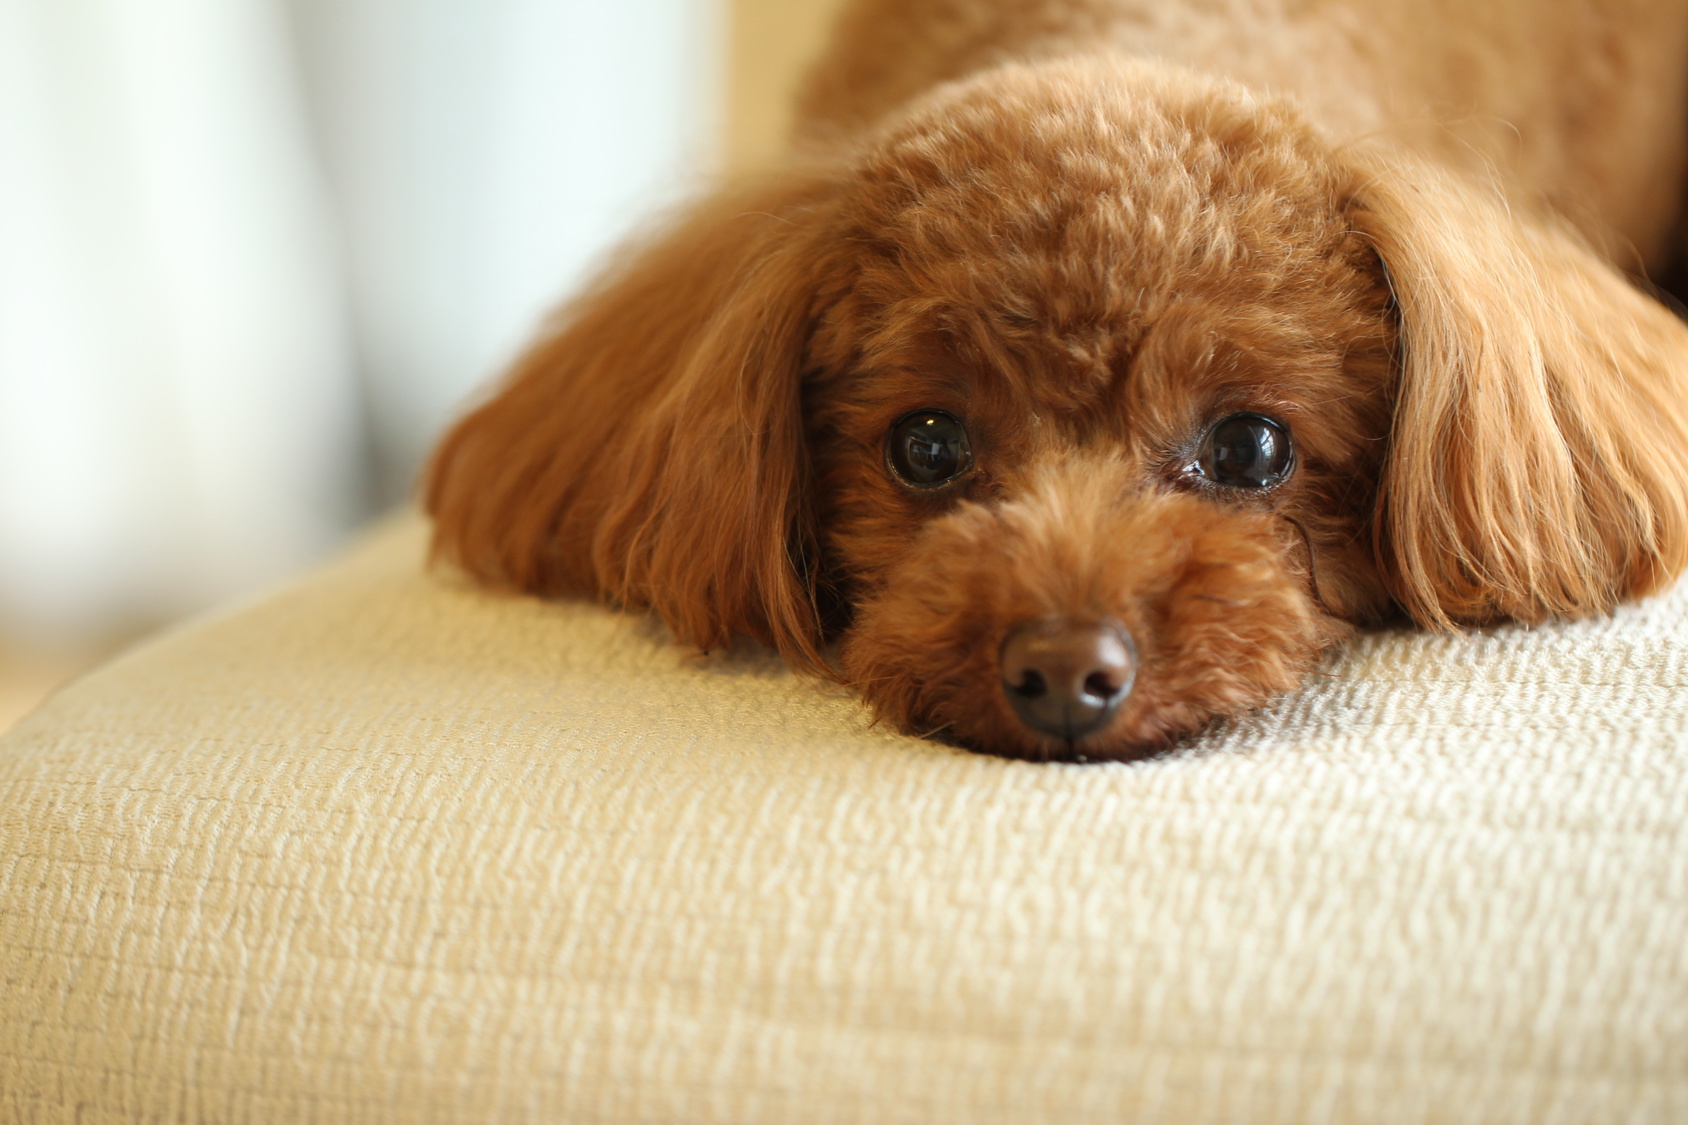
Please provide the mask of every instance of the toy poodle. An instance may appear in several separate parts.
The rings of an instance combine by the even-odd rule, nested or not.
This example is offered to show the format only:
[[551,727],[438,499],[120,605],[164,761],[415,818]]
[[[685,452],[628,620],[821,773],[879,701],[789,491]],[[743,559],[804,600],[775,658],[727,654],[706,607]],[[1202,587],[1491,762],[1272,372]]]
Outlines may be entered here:
[[898,729],[989,752],[1045,760],[1132,759],[1293,689],[1357,626],[1401,617],[1427,629],[1596,615],[1672,580],[1688,560],[1688,328],[1631,280],[1667,264],[1681,197],[1688,102],[1688,0],[1324,0],[857,0],[806,84],[793,156],[784,168],[719,192],[616,260],[441,444],[424,480],[439,553],[488,584],[543,595],[582,594],[661,615],[678,641],[711,649],[742,633],[777,648],[793,667],[842,679]]

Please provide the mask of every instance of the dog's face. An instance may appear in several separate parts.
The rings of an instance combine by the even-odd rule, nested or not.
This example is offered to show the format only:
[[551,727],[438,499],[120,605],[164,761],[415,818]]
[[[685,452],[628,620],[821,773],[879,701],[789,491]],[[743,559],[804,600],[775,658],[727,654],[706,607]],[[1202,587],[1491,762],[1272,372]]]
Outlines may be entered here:
[[1351,227],[1326,155],[1298,123],[1259,112],[1220,114],[1121,85],[1077,99],[1068,83],[1031,71],[955,92],[900,124],[857,166],[841,216],[858,248],[850,290],[821,314],[804,403],[823,565],[851,610],[841,652],[844,676],[898,726],[1004,752],[1040,757],[1129,756],[1292,687],[1352,618],[1375,616],[1387,601],[1371,559],[1370,518],[1388,427],[1393,335],[1387,288],[1376,253]]
[[1521,223],[1494,201],[1426,172],[1403,188],[1389,165],[1337,151],[1286,108],[1177,71],[1090,61],[1003,69],[935,94],[857,150],[744,198],[725,197],[629,262],[530,354],[498,396],[463,421],[437,454],[428,485],[442,549],[487,580],[541,593],[582,591],[660,611],[681,639],[710,647],[737,630],[776,644],[796,663],[820,667],[828,638],[842,641],[834,668],[897,727],[989,751],[1041,758],[1132,757],[1294,687],[1350,624],[1400,607],[1423,624],[1598,611],[1681,565],[1683,485],[1635,455],[1639,440],[1682,448],[1680,407],[1659,380],[1664,361],[1688,355],[1681,329],[1567,237]]

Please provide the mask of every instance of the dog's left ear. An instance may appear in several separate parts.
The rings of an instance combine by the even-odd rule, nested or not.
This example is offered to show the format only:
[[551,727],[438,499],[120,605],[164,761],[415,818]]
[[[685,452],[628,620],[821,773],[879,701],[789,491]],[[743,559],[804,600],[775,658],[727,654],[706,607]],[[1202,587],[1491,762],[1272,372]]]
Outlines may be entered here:
[[776,647],[794,664],[820,667],[822,639],[812,571],[814,532],[808,507],[800,396],[806,348],[841,241],[830,236],[836,178],[819,169],[784,174],[707,200],[645,246],[631,249],[532,347],[490,399],[455,425],[437,449],[422,488],[435,524],[435,549],[487,583],[539,594],[579,593],[659,612],[680,641],[710,649],[741,632]]
[[1348,211],[1352,228],[1371,241],[1388,275],[1399,315],[1399,375],[1393,425],[1375,511],[1374,533],[1381,569],[1398,604],[1419,624],[1434,628],[1511,618],[1529,622],[1608,611],[1620,599],[1653,591],[1688,563],[1688,326],[1633,286],[1564,224],[1510,208],[1500,192],[1408,157],[1358,158]]

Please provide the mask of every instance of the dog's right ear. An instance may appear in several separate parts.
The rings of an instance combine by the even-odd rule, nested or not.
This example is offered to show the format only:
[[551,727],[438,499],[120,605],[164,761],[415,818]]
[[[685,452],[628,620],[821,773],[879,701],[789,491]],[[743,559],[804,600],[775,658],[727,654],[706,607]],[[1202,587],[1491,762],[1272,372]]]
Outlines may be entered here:
[[808,338],[842,248],[832,229],[836,178],[817,168],[710,199],[563,310],[552,330],[531,348],[489,400],[457,423],[434,453],[422,490],[435,524],[434,549],[484,582],[531,593],[589,593],[632,608],[655,608],[682,642],[715,648],[737,631],[771,644],[798,665],[819,666],[822,638],[809,562],[814,538],[805,490],[800,388]]

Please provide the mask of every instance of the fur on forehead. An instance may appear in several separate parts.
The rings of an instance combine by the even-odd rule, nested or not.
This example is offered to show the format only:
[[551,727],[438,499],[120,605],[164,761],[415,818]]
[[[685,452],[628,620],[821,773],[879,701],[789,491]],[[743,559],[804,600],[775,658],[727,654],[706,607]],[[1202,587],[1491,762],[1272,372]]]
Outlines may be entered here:
[[1387,350],[1387,286],[1370,245],[1350,229],[1345,211],[1351,177],[1328,144],[1289,107],[1231,84],[1167,69],[1100,58],[1002,67],[938,91],[885,128],[861,150],[841,187],[839,223],[858,254],[850,296],[823,315],[814,350],[825,366],[887,377],[879,392],[898,395],[911,379],[963,396],[991,389],[1056,415],[1086,413],[1100,401],[1121,402],[1120,383],[1147,406],[1193,393],[1219,400],[1268,383],[1324,399],[1350,357]]

